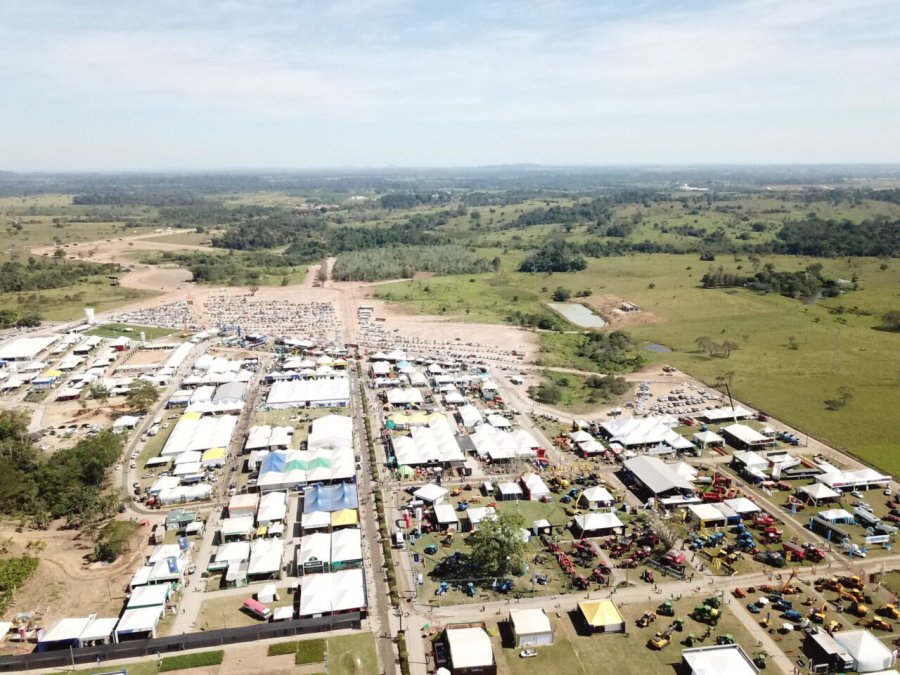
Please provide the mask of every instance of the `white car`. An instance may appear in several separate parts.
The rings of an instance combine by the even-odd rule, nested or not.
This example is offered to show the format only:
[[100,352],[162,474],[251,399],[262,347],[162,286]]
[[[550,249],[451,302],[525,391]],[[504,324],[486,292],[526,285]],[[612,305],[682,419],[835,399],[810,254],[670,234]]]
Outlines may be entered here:
[[520,658],[531,658],[537,656],[537,651],[532,649],[526,649],[519,652]]

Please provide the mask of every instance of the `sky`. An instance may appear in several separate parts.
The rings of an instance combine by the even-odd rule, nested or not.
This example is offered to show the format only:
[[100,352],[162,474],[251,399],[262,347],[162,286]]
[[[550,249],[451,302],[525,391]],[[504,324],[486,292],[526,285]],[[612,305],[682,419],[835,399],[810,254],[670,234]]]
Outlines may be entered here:
[[900,163],[900,2],[893,0],[224,0],[218,1],[0,0],[0,171],[216,170],[274,168],[474,166],[522,163],[584,165],[767,163]]

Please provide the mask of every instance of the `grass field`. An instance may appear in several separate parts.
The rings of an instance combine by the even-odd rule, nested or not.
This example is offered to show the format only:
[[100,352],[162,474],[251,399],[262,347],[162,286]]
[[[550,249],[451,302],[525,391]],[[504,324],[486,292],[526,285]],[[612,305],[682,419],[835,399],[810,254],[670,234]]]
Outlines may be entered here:
[[92,335],[109,338],[115,338],[121,336],[130,337],[134,339],[139,339],[141,333],[144,333],[148,341],[152,341],[172,334],[178,332],[176,329],[153,327],[119,323],[109,323],[87,331],[87,335]]
[[[712,384],[722,374],[732,373],[732,394],[820,438],[894,473],[900,474],[900,457],[892,452],[896,439],[895,411],[900,405],[900,343],[898,335],[875,330],[882,313],[900,307],[900,263],[889,263],[883,271],[875,259],[817,259],[785,257],[765,258],[780,270],[801,269],[814,262],[822,262],[826,276],[847,279],[858,276],[860,289],[813,305],[773,294],[763,295],[743,290],[706,290],[699,287],[699,278],[712,266],[749,271],[752,267],[746,260],[722,259],[712,263],[698,261],[697,256],[637,255],[589,261],[586,271],[571,274],[531,275],[514,273],[517,257],[509,255],[499,273],[460,277],[447,277],[393,284],[380,288],[376,295],[420,312],[453,315],[468,321],[500,322],[511,308],[536,313],[557,286],[592,290],[594,296],[609,294],[634,302],[659,321],[626,328],[638,342],[663,344],[673,351],[663,354],[645,352],[648,363],[670,363]],[[588,367],[586,362],[566,358],[568,336],[544,335],[545,361],[552,366]],[[694,340],[701,337],[734,340],[739,346],[728,359],[710,358],[700,353]],[[854,396],[843,410],[829,412],[824,404],[842,384],[853,388]],[[836,310],[840,306],[872,313],[868,316]],[[790,349],[790,337],[798,348]]]
[[[259,619],[242,610],[244,599],[251,597],[262,585],[251,586],[247,587],[246,596],[229,596],[207,600],[203,602],[196,622],[197,630],[211,630],[251,626],[261,624]],[[288,586],[277,588],[279,599],[272,603],[266,603],[272,609],[293,605],[294,597],[288,591]]]
[[[550,618],[554,636],[554,646],[537,648],[538,657],[530,659],[518,658],[518,649],[502,642],[502,630],[492,638],[499,675],[543,675],[550,672],[571,675],[645,675],[649,673],[673,672],[674,666],[681,661],[682,641],[691,633],[700,638],[708,627],[690,617],[689,612],[698,602],[697,597],[674,602],[676,616],[685,619],[684,631],[673,633],[672,643],[665,649],[658,651],[647,648],[647,641],[658,631],[668,627],[673,619],[660,617],[647,628],[636,628],[635,621],[646,610],[654,610],[663,599],[662,595],[657,602],[628,605],[619,608],[626,622],[626,633],[582,635],[576,627],[577,617],[564,611],[559,619],[551,613]],[[755,641],[743,625],[726,607],[717,626],[712,628],[710,636],[697,646],[715,644],[715,636],[729,634],[752,656],[755,652]]]
[[364,633],[327,638],[328,675],[365,675],[378,672],[378,663],[374,635],[368,632]]
[[37,311],[46,321],[69,321],[83,316],[84,307],[94,307],[98,313],[144,298],[155,295],[150,292],[110,285],[104,277],[90,277],[85,280],[73,285],[60,288],[37,291],[0,293],[0,309],[14,309],[18,311]]

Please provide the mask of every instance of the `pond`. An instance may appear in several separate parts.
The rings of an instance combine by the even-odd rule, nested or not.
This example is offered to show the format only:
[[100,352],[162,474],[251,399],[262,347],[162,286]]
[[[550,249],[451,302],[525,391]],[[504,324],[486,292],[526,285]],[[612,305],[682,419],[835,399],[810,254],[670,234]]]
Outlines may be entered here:
[[652,352],[663,353],[667,353],[672,351],[663,345],[655,343],[650,344],[646,345],[645,349]]
[[581,304],[559,303],[547,303],[548,307],[562,315],[570,322],[578,326],[585,328],[600,328],[606,325],[604,320],[587,307]]

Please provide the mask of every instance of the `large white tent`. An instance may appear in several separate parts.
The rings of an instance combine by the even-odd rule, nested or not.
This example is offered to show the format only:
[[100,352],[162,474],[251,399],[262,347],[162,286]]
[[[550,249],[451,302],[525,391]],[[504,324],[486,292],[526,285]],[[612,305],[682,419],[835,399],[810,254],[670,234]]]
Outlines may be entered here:
[[656,417],[635,418],[631,417],[619,417],[602,423],[601,427],[604,433],[610,441],[618,443],[624,448],[647,446],[653,446],[664,444],[676,449],[686,449],[693,446],[689,441],[674,431],[671,427],[668,418]]
[[353,441],[353,423],[351,418],[346,416],[332,414],[315,420],[312,424],[312,428],[307,441],[308,450],[314,450],[326,448],[331,449],[352,447]]
[[305,407],[336,407],[349,405],[350,391],[349,379],[344,376],[313,379],[279,380],[274,382],[267,398],[267,405],[272,408]]
[[489,424],[479,424],[470,436],[477,453],[481,458],[493,461],[500,461],[523,457],[529,458],[535,456],[535,450],[541,446],[531,434],[523,429],[519,429],[509,432],[501,430]]
[[888,669],[894,665],[895,656],[893,651],[867,630],[838,631],[833,634],[833,639],[844,648],[850,655],[854,663],[853,669],[861,673],[871,673]]
[[448,628],[445,632],[450,654],[450,658],[454,671],[464,672],[468,669],[473,669],[488,668],[494,664],[494,657],[490,638],[484,628],[478,627],[471,627],[467,628]]
[[362,569],[350,569],[327,574],[304,576],[301,581],[300,591],[299,617],[317,616],[363,609],[367,606],[364,574]]
[[178,421],[161,452],[162,456],[176,455],[189,451],[202,451],[217,447],[228,447],[238,420],[237,416],[230,415],[202,417],[197,413],[185,413]]
[[393,438],[393,445],[398,466],[412,466],[431,463],[441,463],[460,462],[464,461],[464,455],[446,417],[441,416],[427,425],[419,425],[411,427],[410,435]]
[[51,345],[58,339],[58,336],[34,336],[32,337],[22,337],[14,340],[0,347],[0,361],[31,361],[35,360],[37,356]]
[[422,393],[419,389],[405,388],[401,389],[393,389],[387,393],[387,400],[389,404],[396,406],[415,405],[419,405],[423,404],[424,400]]
[[293,428],[288,426],[278,426],[263,425],[250,427],[247,440],[244,446],[244,451],[249,452],[254,450],[267,449],[288,449],[291,444],[291,440],[293,433]]
[[250,558],[248,576],[278,576],[281,568],[284,550],[284,541],[279,538],[270,538],[266,539],[256,539],[251,543]]

